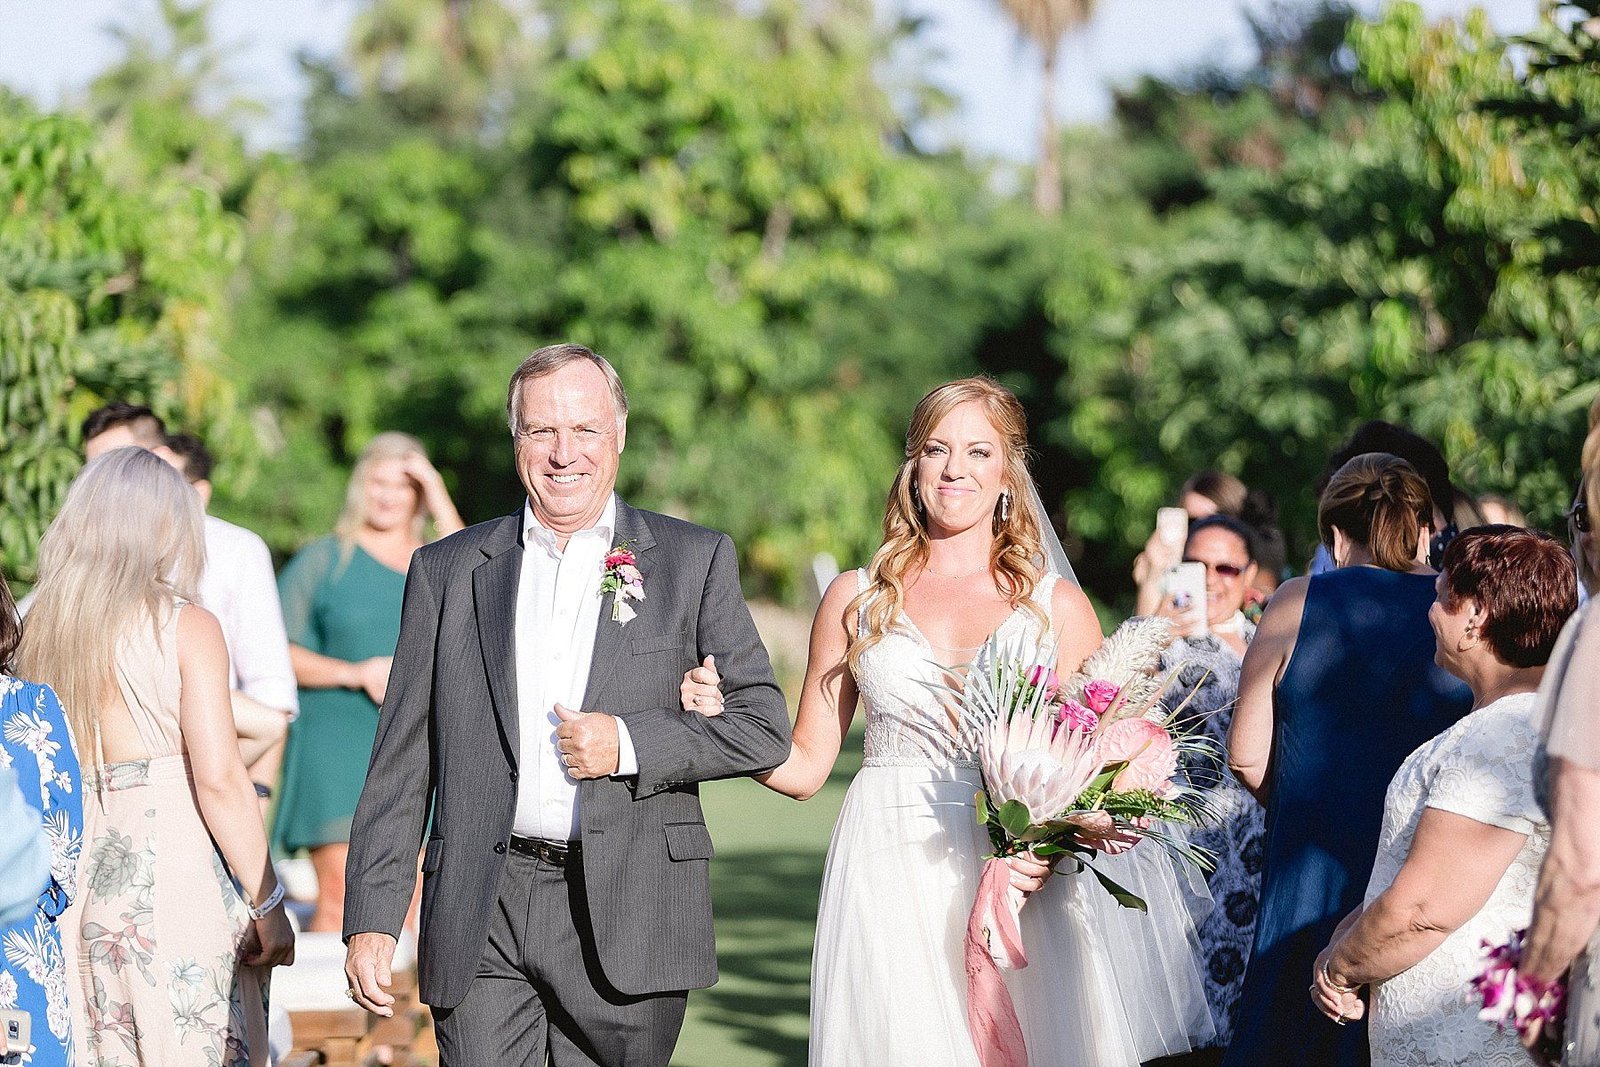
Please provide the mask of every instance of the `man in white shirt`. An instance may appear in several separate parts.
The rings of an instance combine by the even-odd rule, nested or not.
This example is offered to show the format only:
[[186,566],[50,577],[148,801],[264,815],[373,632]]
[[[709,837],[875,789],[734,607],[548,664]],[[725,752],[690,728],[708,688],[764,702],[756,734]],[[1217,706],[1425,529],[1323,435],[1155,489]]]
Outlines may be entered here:
[[[298,709],[296,684],[270,554],[263,540],[256,534],[207,514],[205,520],[206,562],[198,592],[202,605],[219,618],[230,654],[233,707],[242,754],[258,793],[267,798],[278,776],[288,724]],[[197,437],[185,433],[168,438],[162,420],[146,407],[115,402],[90,413],[83,426],[85,455],[88,460],[118,447],[146,447],[185,474],[208,508],[211,497],[211,457]]]
[[[526,502],[515,512],[418,549],[408,575],[400,635],[367,779],[354,820],[347,866],[344,927],[351,998],[372,1012],[392,1015],[391,960],[415,884],[417,845],[426,838],[419,972],[420,996],[432,1007],[442,1067],[511,1063],[580,1067],[667,1067],[683,1020],[687,993],[717,979],[708,875],[713,846],[699,805],[698,782],[770,770],[791,750],[787,711],[739,586],[736,551],[727,535],[631,507],[613,492],[626,432],[627,399],[611,365],[585,347],[558,344],[532,354],[514,373],[508,392],[508,418]],[[722,715],[686,714],[678,700],[683,674],[712,656],[722,674]]]
[[[248,530],[208,514],[204,517],[207,565],[200,579],[200,600],[219,620],[229,643],[235,721],[244,760],[259,793],[275,784],[282,762],[288,726],[298,709],[296,684],[270,552],[262,538]],[[212,457],[201,441],[192,434],[182,433],[168,436],[167,443],[186,479],[193,485],[207,509],[212,497]]]

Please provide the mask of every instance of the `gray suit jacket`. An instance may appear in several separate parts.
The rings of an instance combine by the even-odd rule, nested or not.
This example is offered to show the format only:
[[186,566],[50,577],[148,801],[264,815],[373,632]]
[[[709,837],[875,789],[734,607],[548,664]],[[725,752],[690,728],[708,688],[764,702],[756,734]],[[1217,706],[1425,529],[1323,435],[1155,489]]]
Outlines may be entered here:
[[[611,620],[609,597],[600,614],[584,708],[625,718],[638,760],[637,778],[581,781],[578,793],[588,907],[602,971],[618,992],[634,995],[709,986],[717,977],[709,891],[709,862],[713,851],[694,783],[770,770],[789,755],[790,730],[786,707],[740,589],[735,549],[727,535],[618,503],[616,539],[632,541],[647,595],[626,627]],[[415,553],[407,577],[401,631],[365,785],[354,819],[347,865],[344,936],[375,930],[398,936],[415,885],[416,857],[433,811],[423,862],[424,884],[419,942],[420,992],[425,1002],[445,1009],[459,1004],[480,964],[515,812],[519,734],[514,639],[521,552],[521,512],[458,532]],[[726,699],[724,714],[709,718],[680,709],[681,676],[709,654],[715,655]]]

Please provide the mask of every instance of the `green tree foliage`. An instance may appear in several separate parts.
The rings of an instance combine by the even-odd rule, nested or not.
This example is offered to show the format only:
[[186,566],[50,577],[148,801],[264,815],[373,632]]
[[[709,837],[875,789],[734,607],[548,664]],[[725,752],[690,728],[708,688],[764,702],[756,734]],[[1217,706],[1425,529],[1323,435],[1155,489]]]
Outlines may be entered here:
[[622,487],[636,499],[727,529],[738,539],[759,581],[786,591],[819,549],[857,557],[871,546],[894,445],[883,410],[901,405],[903,385],[945,365],[937,352],[841,351],[828,338],[881,311],[905,277],[931,270],[930,235],[947,208],[925,168],[893,152],[894,116],[871,74],[878,46],[865,12],[818,21],[802,6],[773,5],[751,15],[732,4],[635,0],[563,4],[537,40],[513,43],[512,52],[540,56],[507,78],[515,99],[501,128],[467,142],[456,136],[460,123],[393,123],[392,136],[340,151],[333,143],[355,114],[400,113],[407,106],[380,83],[345,91],[330,79],[312,105],[312,167],[293,208],[295,235],[260,260],[271,297],[251,309],[239,345],[253,371],[252,395],[281,420],[284,438],[321,442],[328,468],[342,463],[376,429],[409,428],[430,442],[447,466],[479,475],[458,485],[466,513],[481,519],[513,506],[517,493],[503,421],[503,382],[519,356],[556,338],[587,342],[614,359],[630,387],[633,410]]
[[902,62],[917,42],[884,38],[865,2],[779,0],[365,0],[343,55],[303,61],[310,88],[302,142],[290,154],[250,154],[235,127],[249,113],[222,79],[204,2],[165,0],[155,31],[123,34],[124,56],[91,87],[83,118],[40,115],[9,99],[0,115],[0,383],[5,423],[0,537],[15,575],[76,466],[73,423],[104,397],[137,399],[208,435],[221,458],[218,506],[285,552],[332,524],[353,455],[378,430],[407,429],[426,441],[470,520],[510,511],[519,496],[503,419],[504,380],[522,354],[557,339],[588,343],[616,360],[634,400],[622,488],[632,499],[731,531],[756,589],[794,596],[815,550],[859,563],[875,544],[884,493],[912,405],[932,383],[982,368],[1015,387],[1030,412],[1039,479],[1091,588],[1108,602],[1127,599],[1129,561],[1183,478],[1202,466],[1229,469],[1279,498],[1296,558],[1310,551],[1311,488],[1331,448],[1365,417],[1403,420],[1442,442],[1464,486],[1506,492],[1549,525],[1565,501],[1598,372],[1600,17],[1593,3],[1563,6],[1511,55],[1480,15],[1430,25],[1411,3],[1363,23],[1339,0],[1269,5],[1254,17],[1263,60],[1253,69],[1144,81],[1120,94],[1110,130],[1070,130],[1060,141],[1060,214],[1044,219],[980,160],[921,151],[905,118],[937,97]]
[[1596,375],[1593,271],[1558,255],[1576,217],[1593,232],[1592,209],[1578,191],[1594,180],[1592,155],[1571,150],[1579,122],[1569,101],[1593,91],[1596,69],[1569,62],[1551,68],[1545,58],[1593,44],[1586,30],[1535,37],[1533,76],[1520,81],[1481,14],[1430,26],[1412,4],[1396,4],[1379,22],[1354,24],[1349,37],[1363,79],[1382,103],[1347,113],[1340,124],[1283,139],[1281,160],[1238,158],[1204,172],[1204,194],[1169,218],[1158,240],[1127,258],[1136,278],[1128,304],[1097,320],[1110,344],[1066,347],[1066,432],[1094,461],[1099,477],[1073,497],[1073,525],[1111,559],[1125,560],[1149,530],[1150,516],[1190,470],[1220,466],[1268,489],[1284,503],[1300,552],[1308,552],[1313,485],[1332,446],[1360,420],[1379,417],[1406,423],[1441,441],[1462,485],[1507,492],[1547,524],[1559,514],[1574,471],[1583,418]]
[[94,127],[79,117],[40,114],[19,99],[0,92],[0,266],[0,566],[23,583],[32,580],[38,541],[79,466],[78,423],[88,411],[111,396],[147,403],[170,418],[221,410],[227,405],[216,369],[215,318],[241,242],[238,228],[222,207],[214,190],[177,170],[137,170],[105,147]]

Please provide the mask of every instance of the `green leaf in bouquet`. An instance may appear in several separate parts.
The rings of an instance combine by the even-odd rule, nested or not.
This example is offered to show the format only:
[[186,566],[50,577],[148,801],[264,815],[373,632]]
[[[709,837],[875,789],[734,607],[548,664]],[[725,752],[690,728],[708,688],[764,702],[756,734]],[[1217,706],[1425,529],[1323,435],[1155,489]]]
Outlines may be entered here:
[[1031,825],[1031,818],[1026,805],[1015,799],[1005,802],[997,812],[998,821],[1008,834],[1015,838],[1021,838]]
[[1102,886],[1121,906],[1143,912],[1148,912],[1148,906],[1143,899],[1129,891],[1085,861],[1080,858],[1079,862],[1093,874]]
[[992,813],[988,803],[987,793],[980,789],[975,795],[974,803],[978,825],[983,826],[989,823]]
[[1109,790],[1113,781],[1128,766],[1129,761],[1123,760],[1108,764],[1102,770],[1085,788],[1084,792],[1094,791],[1103,792]]

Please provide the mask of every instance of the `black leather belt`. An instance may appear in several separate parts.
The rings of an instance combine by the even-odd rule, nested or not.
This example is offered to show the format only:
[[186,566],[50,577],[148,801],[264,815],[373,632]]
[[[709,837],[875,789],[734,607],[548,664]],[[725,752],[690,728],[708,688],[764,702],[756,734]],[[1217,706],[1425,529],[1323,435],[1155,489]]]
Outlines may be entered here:
[[514,853],[539,859],[554,866],[563,867],[567,866],[570,860],[575,860],[581,852],[581,841],[560,841],[549,839],[520,837],[513,834],[509,840],[509,850]]

